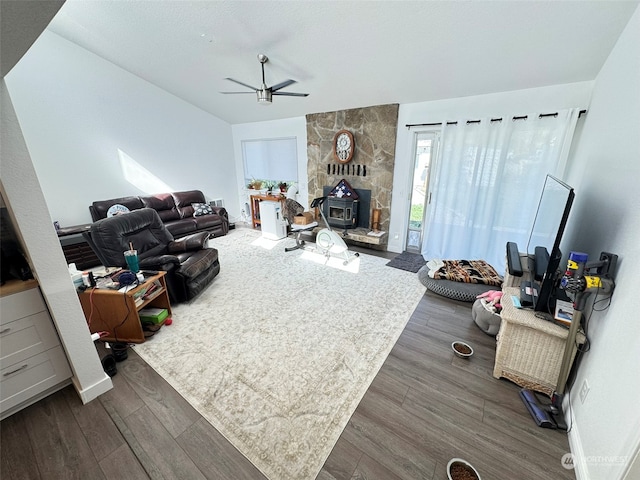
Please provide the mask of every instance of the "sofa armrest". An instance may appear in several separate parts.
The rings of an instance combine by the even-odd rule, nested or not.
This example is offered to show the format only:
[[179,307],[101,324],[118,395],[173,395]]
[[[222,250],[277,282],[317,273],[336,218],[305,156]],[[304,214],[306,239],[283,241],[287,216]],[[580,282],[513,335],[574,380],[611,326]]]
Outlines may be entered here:
[[210,232],[201,232],[192,234],[173,241],[168,244],[168,253],[173,254],[177,254],[202,249],[206,247],[206,243],[210,236]]
[[214,213],[222,217],[227,218],[228,218],[228,214],[226,209],[224,208],[226,207],[212,206],[211,207]]
[[156,256],[152,256],[144,258],[139,260],[139,265],[141,270],[153,270],[170,271],[180,266],[180,262],[179,258],[173,255],[160,255]]

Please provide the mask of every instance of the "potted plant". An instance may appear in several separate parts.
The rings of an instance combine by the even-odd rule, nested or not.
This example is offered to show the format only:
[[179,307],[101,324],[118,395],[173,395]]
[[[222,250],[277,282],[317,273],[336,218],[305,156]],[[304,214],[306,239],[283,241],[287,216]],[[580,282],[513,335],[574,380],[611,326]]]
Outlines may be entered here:
[[252,189],[259,190],[262,188],[262,184],[263,184],[262,180],[254,179],[253,179],[247,184],[247,188]]
[[263,182],[263,188],[264,188],[269,192],[274,192],[277,190],[276,186],[276,182],[269,180],[267,180]]
[[278,188],[279,188],[281,192],[285,193],[287,190],[288,186],[287,182],[283,181],[280,181],[278,184]]

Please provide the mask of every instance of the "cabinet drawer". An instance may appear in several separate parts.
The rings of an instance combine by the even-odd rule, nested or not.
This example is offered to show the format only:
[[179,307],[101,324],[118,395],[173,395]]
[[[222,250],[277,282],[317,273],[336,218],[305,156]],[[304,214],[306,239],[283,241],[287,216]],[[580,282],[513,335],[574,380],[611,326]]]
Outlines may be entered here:
[[0,317],[0,325],[4,325],[15,320],[47,310],[46,306],[38,288],[34,288],[26,291],[16,293],[5,297],[0,297],[0,309],[3,313]]
[[5,411],[58,384],[71,377],[71,371],[63,349],[59,346],[4,368],[0,372],[0,413]]
[[46,351],[60,344],[60,342],[47,310],[39,313],[4,324],[0,327],[0,369],[4,368],[26,359],[32,356]]

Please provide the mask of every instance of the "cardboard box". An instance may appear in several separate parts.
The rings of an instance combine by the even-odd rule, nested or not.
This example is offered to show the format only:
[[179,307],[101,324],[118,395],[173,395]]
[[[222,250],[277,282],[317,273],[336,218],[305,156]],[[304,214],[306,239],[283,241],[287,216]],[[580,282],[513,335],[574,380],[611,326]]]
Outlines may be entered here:
[[295,215],[293,219],[293,223],[297,225],[306,225],[311,223],[314,221],[314,217],[312,212],[302,212],[302,213]]

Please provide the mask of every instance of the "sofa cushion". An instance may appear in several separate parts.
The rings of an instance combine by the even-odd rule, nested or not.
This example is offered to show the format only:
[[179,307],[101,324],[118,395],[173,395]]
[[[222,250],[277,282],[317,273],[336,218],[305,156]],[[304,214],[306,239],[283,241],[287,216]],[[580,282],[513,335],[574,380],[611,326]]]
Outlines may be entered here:
[[107,217],[110,217],[127,213],[131,212],[129,208],[123,205],[119,204],[113,204],[107,211]]
[[194,210],[192,206],[193,203],[206,203],[204,195],[201,191],[197,190],[190,190],[192,191],[173,192],[172,195],[174,199],[176,207],[180,214],[181,218],[193,217]]
[[195,224],[197,230],[211,230],[217,227],[221,228],[224,220],[222,216],[216,215],[204,215],[202,216],[194,217]]
[[218,250],[214,248],[206,248],[193,252],[185,253],[177,255],[181,263],[181,266],[177,273],[189,279],[194,279],[201,275],[205,270],[211,267],[218,259]]
[[193,217],[197,217],[205,215],[211,215],[214,213],[212,208],[209,204],[205,203],[193,203],[191,207],[195,210],[194,211]]
[[[174,238],[178,238],[190,234],[194,232],[198,229],[197,224],[193,216],[192,217],[177,220],[173,220],[165,223],[165,226],[174,237]],[[205,218],[203,217],[197,217],[200,218]]]
[[143,208],[144,206],[139,197],[133,196],[125,197],[93,202],[91,208],[90,208],[93,220],[96,221],[103,218],[107,218],[107,213],[110,207],[116,204],[122,205],[126,207],[131,211]]
[[141,200],[145,207],[153,209],[157,211],[160,217],[163,222],[180,219],[181,217],[176,207],[174,198],[171,193],[161,193],[158,194],[140,197]]

